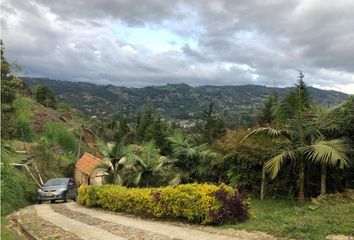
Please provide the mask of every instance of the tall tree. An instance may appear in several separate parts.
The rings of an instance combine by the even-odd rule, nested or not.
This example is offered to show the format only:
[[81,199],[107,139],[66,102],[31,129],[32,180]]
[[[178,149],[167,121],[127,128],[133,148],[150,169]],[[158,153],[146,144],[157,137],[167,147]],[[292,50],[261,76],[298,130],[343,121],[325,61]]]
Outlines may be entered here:
[[147,130],[149,127],[153,122],[154,118],[153,113],[154,113],[151,101],[148,99],[144,108],[144,111],[142,115],[139,114],[138,116],[136,130],[136,140],[139,142],[146,141],[147,135]]
[[265,168],[272,178],[276,177],[284,161],[290,160],[298,164],[298,185],[299,189],[298,196],[298,201],[303,202],[305,198],[304,190],[305,172],[305,166],[310,162],[321,164],[337,166],[338,161],[341,168],[345,167],[349,165],[349,160],[346,154],[350,149],[350,145],[343,139],[335,139],[326,141],[324,137],[320,132],[318,128],[318,123],[309,109],[310,105],[310,97],[306,90],[306,86],[303,81],[303,74],[300,72],[299,81],[294,92],[290,93],[291,99],[286,99],[287,104],[292,107],[285,110],[290,110],[291,118],[287,119],[280,129],[276,129],[269,127],[264,127],[256,129],[247,135],[245,139],[252,137],[262,138],[268,140],[280,140],[283,145],[283,150],[271,159],[265,164]]
[[118,129],[117,132],[116,137],[117,139],[121,139],[127,135],[129,131],[129,129],[127,117],[126,115],[121,115],[119,121]]
[[263,102],[263,106],[258,112],[256,118],[256,122],[262,126],[264,126],[268,125],[274,121],[275,119],[275,112],[278,106],[278,97],[275,91],[272,91],[272,94]]
[[208,144],[212,144],[214,140],[226,134],[226,128],[224,120],[222,116],[218,116],[214,111],[214,105],[215,105],[212,101],[209,105],[209,106],[208,110],[204,111],[202,116],[204,120],[204,124],[200,127],[200,133],[202,134],[203,140],[207,142]]

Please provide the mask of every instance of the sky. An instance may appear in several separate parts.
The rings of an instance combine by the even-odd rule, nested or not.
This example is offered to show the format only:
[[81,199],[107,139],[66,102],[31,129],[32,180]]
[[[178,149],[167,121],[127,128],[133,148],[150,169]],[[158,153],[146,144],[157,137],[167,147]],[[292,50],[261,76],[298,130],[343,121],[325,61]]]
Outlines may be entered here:
[[38,0],[1,0],[1,38],[4,43],[6,59],[21,65],[23,69],[18,74],[22,76],[45,77],[53,79],[89,82],[99,84],[111,84],[120,86],[139,87],[172,83],[185,83],[193,86],[204,85],[236,85],[253,84],[280,87],[293,86],[296,82],[299,69],[305,74],[304,80],[308,85],[323,89],[333,89],[354,95],[354,0],[348,0],[269,0],[173,0],[62,0],[58,1]]

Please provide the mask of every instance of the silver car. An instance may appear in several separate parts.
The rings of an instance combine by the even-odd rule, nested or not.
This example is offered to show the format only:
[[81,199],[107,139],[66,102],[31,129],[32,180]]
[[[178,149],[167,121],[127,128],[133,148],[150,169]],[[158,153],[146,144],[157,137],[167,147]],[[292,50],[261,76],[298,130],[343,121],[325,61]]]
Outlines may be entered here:
[[57,200],[64,200],[64,202],[67,202],[69,198],[75,201],[76,201],[77,193],[77,189],[74,181],[70,178],[56,178],[48,180],[39,190],[38,188],[37,195],[38,203],[41,204],[43,200],[44,201],[51,201],[51,203],[53,203]]

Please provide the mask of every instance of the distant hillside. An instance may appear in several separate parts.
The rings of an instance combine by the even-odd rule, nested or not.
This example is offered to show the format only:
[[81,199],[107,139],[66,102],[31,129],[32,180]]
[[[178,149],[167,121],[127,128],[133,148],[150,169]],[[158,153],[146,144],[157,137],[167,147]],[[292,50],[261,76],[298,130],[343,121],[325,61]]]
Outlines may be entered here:
[[[88,115],[97,115],[103,117],[119,116],[121,114],[128,114],[131,118],[141,111],[148,98],[151,101],[155,109],[163,116],[170,119],[198,119],[203,111],[207,109],[208,105],[212,100],[216,105],[217,111],[223,114],[226,120],[230,123],[235,124],[240,123],[248,126],[258,110],[262,105],[263,100],[270,94],[273,88],[256,85],[230,86],[206,86],[194,87],[184,84],[169,84],[162,86],[155,86],[140,88],[133,88],[121,87],[110,85],[97,85],[89,83],[63,81],[40,78],[30,78],[25,77],[21,78],[30,86],[39,85],[45,85],[51,88],[61,101],[65,102],[81,110]],[[315,102],[326,105],[337,104],[346,99],[349,95],[339,92],[322,90],[310,87],[308,88]],[[274,88],[280,98],[283,96],[292,88]]]

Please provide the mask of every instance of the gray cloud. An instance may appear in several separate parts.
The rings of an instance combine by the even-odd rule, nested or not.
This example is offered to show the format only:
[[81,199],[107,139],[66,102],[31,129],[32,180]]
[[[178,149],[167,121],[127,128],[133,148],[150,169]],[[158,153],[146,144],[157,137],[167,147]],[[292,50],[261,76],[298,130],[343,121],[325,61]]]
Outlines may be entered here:
[[[225,85],[254,84],[286,86],[292,85],[297,77],[296,68],[305,72],[307,83],[318,87],[336,89],[354,93],[354,18],[352,13],[354,2],[350,0],[328,1],[305,0],[301,1],[230,1],[226,0],[192,1],[137,0],[135,1],[117,0],[36,1],[8,0],[2,2],[1,28],[7,58],[24,66],[23,74],[61,79],[131,86],[159,85],[169,82],[197,85],[211,84],[216,85]],[[195,40],[195,45],[185,44],[180,48],[157,53],[143,46],[132,43],[115,35],[114,31],[119,24],[125,24],[132,27],[150,26],[167,30],[183,39],[188,38]]]

